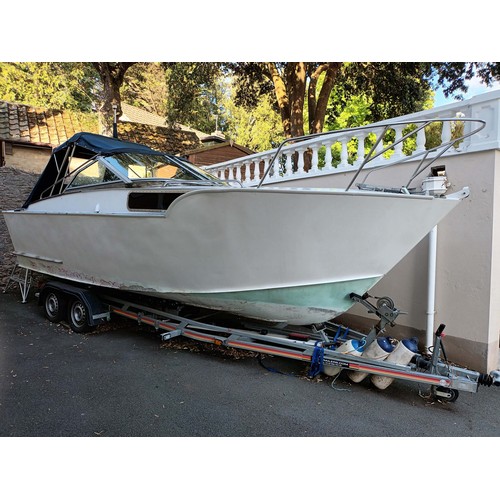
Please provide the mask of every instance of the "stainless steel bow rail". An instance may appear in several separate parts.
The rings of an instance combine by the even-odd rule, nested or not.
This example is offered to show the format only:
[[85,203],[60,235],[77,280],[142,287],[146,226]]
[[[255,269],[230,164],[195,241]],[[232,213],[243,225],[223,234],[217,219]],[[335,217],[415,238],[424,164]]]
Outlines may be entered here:
[[352,330],[345,326],[331,322],[307,327],[277,327],[241,320],[211,311],[170,303],[168,309],[155,304],[151,307],[136,295],[109,295],[109,290],[82,287],[59,281],[50,281],[41,287],[38,297],[47,318],[53,322],[67,321],[72,330],[82,333],[89,331],[117,315],[154,328],[164,342],[179,336],[220,346],[287,358],[309,363],[309,376],[313,377],[322,372],[328,374],[334,371],[347,370],[420,383],[430,386],[432,395],[451,401],[457,400],[459,390],[475,393],[480,386],[500,386],[500,370],[484,374],[454,365],[448,362],[442,341],[444,325],[438,328],[432,356],[416,353],[408,364],[403,365],[340,352],[337,347],[350,340],[355,340],[366,348],[380,335],[385,333],[386,327],[395,325],[395,321],[400,313],[390,298],[382,297],[373,302],[373,296],[351,294],[350,298],[365,307],[379,319],[367,334]]
[[[414,120],[380,122],[365,126],[331,131],[314,134],[288,138],[282,141],[274,153],[260,181],[256,187],[260,188],[273,168],[277,168],[280,155],[284,153],[288,146],[302,144],[305,149],[319,138],[354,137],[358,134],[365,134],[376,133],[376,138],[368,153],[364,156],[358,168],[353,171],[353,176],[345,191],[350,190],[363,169],[371,162],[382,157],[386,153],[405,142],[408,138],[415,138],[428,127],[433,124],[448,124],[463,123],[464,131],[459,135],[445,140],[436,146],[414,152],[409,155],[386,160],[380,165],[371,168],[366,174],[362,183],[356,185],[361,189],[371,189],[372,187],[365,184],[366,178],[374,171],[421,158],[415,170],[403,187],[396,188],[397,192],[409,192],[412,181],[419,175],[430,168],[435,162],[453,147],[473,135],[479,132],[486,126],[486,121],[477,119],[460,117],[452,118],[438,118]],[[396,127],[411,127],[409,131],[400,137],[383,144],[387,132]],[[389,190],[395,190],[392,186]]]

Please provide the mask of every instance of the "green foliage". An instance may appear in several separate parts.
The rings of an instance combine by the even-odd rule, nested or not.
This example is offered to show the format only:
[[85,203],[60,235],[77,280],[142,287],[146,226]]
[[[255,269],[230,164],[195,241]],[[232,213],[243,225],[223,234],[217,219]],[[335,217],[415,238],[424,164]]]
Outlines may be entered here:
[[460,101],[464,97],[459,93],[468,91],[468,81],[475,77],[483,83],[489,86],[495,81],[500,80],[500,63],[496,62],[436,62],[428,64],[427,76],[429,81],[432,81],[434,90],[441,88],[446,97],[453,96]]
[[121,91],[122,100],[129,104],[140,108],[160,116],[166,116],[167,110],[168,89],[165,74],[165,69],[161,63],[155,62],[149,63],[139,62],[130,67],[125,75],[124,82]]
[[426,63],[386,62],[369,63],[357,62],[355,63],[344,63],[341,74],[332,94],[338,96],[337,105],[347,101],[355,96],[363,95],[370,101],[370,113],[372,121],[378,121],[415,112],[423,109],[428,101],[431,91],[430,83],[427,78],[430,66]]
[[55,109],[68,109],[84,111],[91,111],[95,88],[98,77],[91,65],[87,63],[46,62],[9,62],[0,64],[0,99]]
[[227,126],[226,134],[237,143],[249,148],[257,152],[265,151],[276,147],[284,138],[281,125],[281,119],[278,113],[275,111],[273,99],[268,95],[261,96],[256,102],[252,110],[242,106],[237,106],[229,94],[224,102],[224,106],[226,110]]
[[224,129],[224,122],[220,119],[222,112],[220,104],[224,94],[223,71],[219,64],[202,62],[179,62],[177,63],[164,63],[167,91],[166,116],[169,123],[180,123],[211,134],[215,129],[217,119],[219,129]]
[[[305,62],[306,74],[310,94],[297,97],[297,87],[293,87],[293,69],[297,63],[238,62],[234,63],[186,62],[154,63],[113,63],[129,65],[118,94],[107,94],[104,90],[107,84],[105,75],[99,74],[95,65],[102,63],[66,62],[0,62],[0,99],[56,109],[68,109],[88,112],[94,107],[101,110],[102,104],[111,95],[116,99],[120,97],[132,104],[167,118],[170,123],[181,123],[211,134],[217,127],[237,142],[257,151],[273,148],[283,137],[284,107],[278,108],[275,84],[281,74],[281,97],[285,92],[285,108],[292,109],[303,104],[303,128],[321,126],[322,111],[318,112],[320,93],[326,74],[319,71],[323,66],[337,64],[326,89],[331,89],[323,129],[332,130],[355,127],[429,108],[432,104],[432,90],[442,88],[445,95],[456,95],[458,99],[474,76],[487,85],[500,78],[500,63],[430,62],[385,62],[321,63]],[[357,153],[356,140],[349,144],[349,155],[354,158]],[[429,144],[439,140],[440,131],[436,130],[434,140],[430,134]],[[333,156],[339,158],[340,152],[334,149]],[[366,141],[366,148],[370,147],[372,138]],[[405,148],[413,147],[408,140]]]
[[325,126],[325,130],[335,130],[362,126],[371,123],[371,111],[372,99],[365,94],[355,95],[348,98],[343,104],[338,97],[338,93],[331,95],[327,112],[327,118]]

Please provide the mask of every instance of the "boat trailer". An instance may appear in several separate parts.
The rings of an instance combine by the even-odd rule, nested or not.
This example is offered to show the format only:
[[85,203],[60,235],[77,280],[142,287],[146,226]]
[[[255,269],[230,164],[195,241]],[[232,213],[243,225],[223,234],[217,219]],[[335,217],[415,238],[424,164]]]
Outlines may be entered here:
[[[68,321],[70,327],[74,332],[84,333],[92,330],[101,323],[110,321],[112,315],[117,315],[154,328],[164,342],[181,336],[206,343],[291,359],[309,363],[308,377],[313,378],[322,373],[328,376],[335,376],[345,369],[353,382],[359,382],[368,375],[376,387],[384,390],[395,378],[430,386],[432,395],[442,400],[456,401],[460,390],[475,393],[480,386],[500,386],[500,371],[494,370],[487,375],[452,364],[447,359],[443,343],[445,325],[440,325],[435,334],[435,343],[429,356],[413,348],[408,349],[403,346],[404,342],[383,336],[387,326],[394,326],[396,319],[401,312],[389,297],[375,298],[366,294],[362,296],[352,293],[349,298],[363,306],[379,319],[367,335],[339,324],[329,322],[308,327],[292,327],[284,325],[270,326],[241,319],[236,324],[234,316],[221,319],[221,313],[193,308],[176,303],[161,303],[161,307],[144,305],[145,300],[152,298],[113,294],[60,281],[49,281],[43,285],[37,296],[47,318],[52,322]],[[385,358],[366,355],[376,348],[381,339],[400,345],[410,358],[391,361],[391,356],[387,351]]]

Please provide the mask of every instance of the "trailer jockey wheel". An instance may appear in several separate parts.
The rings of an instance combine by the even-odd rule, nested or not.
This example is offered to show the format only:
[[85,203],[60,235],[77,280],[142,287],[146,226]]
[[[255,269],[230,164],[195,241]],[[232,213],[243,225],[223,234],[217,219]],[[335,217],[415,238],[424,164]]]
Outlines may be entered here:
[[459,392],[455,389],[448,388],[439,386],[432,386],[432,393],[434,397],[448,401],[453,402],[458,398],[459,394]]
[[45,315],[50,322],[57,323],[64,319],[66,311],[66,299],[62,294],[55,291],[49,291],[44,294],[43,302]]
[[83,301],[77,298],[71,301],[68,310],[68,321],[70,326],[72,330],[78,333],[83,333],[88,332],[92,330],[92,328],[89,324],[88,320],[89,316],[89,312],[87,307]]

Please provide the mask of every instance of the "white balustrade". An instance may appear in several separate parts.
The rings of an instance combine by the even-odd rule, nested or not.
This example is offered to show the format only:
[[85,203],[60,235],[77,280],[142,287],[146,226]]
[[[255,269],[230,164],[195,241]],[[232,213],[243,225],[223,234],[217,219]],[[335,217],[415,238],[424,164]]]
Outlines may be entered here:
[[[368,153],[373,147],[380,134],[384,135],[370,156],[374,158],[367,168],[379,166],[402,159],[408,159],[426,151],[426,144],[431,138],[428,134],[432,127],[425,127],[402,141],[403,136],[413,130],[427,120],[442,121],[441,144],[452,141],[454,128],[462,119],[477,119],[486,121],[486,127],[479,133],[466,138],[459,145],[448,150],[447,154],[458,154],[462,152],[489,149],[500,149],[500,91],[494,91],[468,100],[376,123],[370,126],[359,129],[336,131],[328,135],[316,135],[295,144],[291,143],[284,146],[265,179],[265,183],[275,183],[283,180],[336,173],[355,170],[364,162]],[[277,150],[275,149],[206,167],[207,170],[222,179],[237,180],[248,186],[257,186],[269,168],[271,161]],[[475,123],[461,121],[465,135],[476,127]],[[392,134],[394,144],[391,149],[388,139]],[[305,162],[306,154],[310,162]]]
[[404,155],[403,150],[403,142],[401,142],[401,140],[403,136],[403,129],[406,127],[403,125],[397,125],[392,128],[395,132],[395,137],[394,141],[395,145],[394,148],[394,152],[391,158],[394,160],[403,158]]
[[304,174],[305,172],[305,161],[304,156],[305,150],[300,148],[297,151],[298,160],[297,167],[297,174]]
[[327,142],[322,144],[325,148],[325,164],[324,169],[329,171],[329,170],[333,169],[332,160],[333,160],[332,155],[332,145],[329,143],[331,142]]
[[310,169],[311,174],[317,173],[319,170],[319,145],[315,144],[316,145],[312,145],[311,149],[312,153],[311,162],[311,171]]
[[365,141],[366,135],[364,134],[356,134],[355,137],[357,140],[357,155],[356,159],[353,164],[353,165],[357,167],[361,165],[363,163],[365,155]]
[[341,141],[341,157],[340,155],[341,160],[339,166],[341,168],[347,168],[349,167],[348,158],[348,143],[347,139],[345,139]]
[[416,150],[415,152],[417,153],[425,151],[426,139],[425,129],[423,128],[417,132],[416,146]]
[[286,157],[285,170],[285,177],[289,177],[293,175],[293,165],[292,160],[293,152],[289,151],[285,153]]

